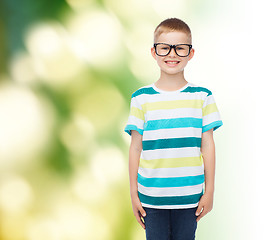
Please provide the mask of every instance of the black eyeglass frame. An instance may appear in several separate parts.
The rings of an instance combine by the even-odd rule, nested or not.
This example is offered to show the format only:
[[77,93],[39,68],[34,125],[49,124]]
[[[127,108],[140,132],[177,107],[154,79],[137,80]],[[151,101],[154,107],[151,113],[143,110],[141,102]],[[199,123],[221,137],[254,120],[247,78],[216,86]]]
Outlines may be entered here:
[[[159,56],[167,56],[171,51],[173,47],[175,52],[179,57],[187,57],[189,55],[192,48],[192,45],[190,44],[181,44],[173,45],[165,43],[154,43],[154,45],[153,45],[155,49],[156,54]],[[155,47],[160,44],[164,44],[169,46],[170,48],[168,53],[164,55],[159,55],[157,52],[157,48]],[[177,53],[176,48],[177,46],[181,46],[179,45],[184,45],[189,46],[189,50],[187,55],[185,56],[181,56]]]

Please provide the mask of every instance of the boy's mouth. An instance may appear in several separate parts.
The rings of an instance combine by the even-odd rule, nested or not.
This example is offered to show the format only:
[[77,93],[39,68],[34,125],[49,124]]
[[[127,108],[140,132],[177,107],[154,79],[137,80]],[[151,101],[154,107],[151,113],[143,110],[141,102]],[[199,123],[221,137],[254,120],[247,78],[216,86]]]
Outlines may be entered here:
[[179,61],[165,61],[165,63],[169,66],[175,66],[179,64],[181,62]]

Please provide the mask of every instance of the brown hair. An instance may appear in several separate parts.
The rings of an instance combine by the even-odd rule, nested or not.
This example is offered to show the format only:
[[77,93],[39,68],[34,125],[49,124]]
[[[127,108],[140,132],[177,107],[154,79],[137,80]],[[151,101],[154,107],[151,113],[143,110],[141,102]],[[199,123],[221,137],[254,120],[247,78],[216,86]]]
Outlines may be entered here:
[[160,23],[156,28],[154,32],[154,42],[155,44],[159,36],[163,33],[167,33],[173,31],[178,31],[183,32],[188,35],[189,44],[192,44],[192,40],[191,31],[188,25],[183,21],[177,18],[168,18]]

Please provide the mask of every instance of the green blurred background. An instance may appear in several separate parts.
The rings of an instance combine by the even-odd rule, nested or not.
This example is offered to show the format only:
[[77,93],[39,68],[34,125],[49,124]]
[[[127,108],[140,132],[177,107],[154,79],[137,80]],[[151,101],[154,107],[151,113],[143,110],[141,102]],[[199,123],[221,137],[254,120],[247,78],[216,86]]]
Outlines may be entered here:
[[153,42],[153,33],[156,26],[163,20],[170,17],[177,17],[187,22],[192,31],[195,56],[188,64],[185,71],[187,81],[204,86],[212,90],[224,123],[223,127],[214,133],[217,156],[214,209],[198,222],[197,239],[208,240],[264,239],[255,237],[253,230],[256,223],[252,221],[254,214],[252,207],[256,200],[249,196],[254,186],[256,145],[255,138],[254,112],[256,101],[252,97],[256,80],[255,75],[249,70],[252,60],[248,51],[257,51],[252,42],[259,38],[255,35],[256,19],[252,24],[252,12],[267,16],[269,11],[260,12],[252,1],[194,0],[53,0],[0,0],[0,195],[0,240],[145,240],[145,233],[134,217],[130,203],[128,168],[128,153],[130,138],[123,130],[127,121],[131,94],[139,87],[157,81],[160,72],[150,52]]

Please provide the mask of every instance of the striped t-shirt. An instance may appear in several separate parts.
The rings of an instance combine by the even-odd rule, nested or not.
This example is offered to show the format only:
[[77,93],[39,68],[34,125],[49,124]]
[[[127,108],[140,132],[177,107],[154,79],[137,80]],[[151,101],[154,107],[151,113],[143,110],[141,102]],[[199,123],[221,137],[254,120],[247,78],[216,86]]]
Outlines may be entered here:
[[131,135],[131,130],[137,130],[142,136],[142,144],[143,148],[141,152],[137,178],[138,186],[138,195],[142,206],[153,208],[168,209],[191,208],[198,206],[199,201],[204,192],[203,189],[205,177],[204,176],[204,165],[202,155],[200,150],[201,144],[202,133],[207,131],[213,128],[213,131],[223,125],[220,114],[211,91],[206,88],[188,82],[185,86],[176,91],[165,91],[158,88],[153,83],[142,87],[135,91],[131,97],[130,112],[127,124],[124,131]]

